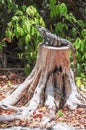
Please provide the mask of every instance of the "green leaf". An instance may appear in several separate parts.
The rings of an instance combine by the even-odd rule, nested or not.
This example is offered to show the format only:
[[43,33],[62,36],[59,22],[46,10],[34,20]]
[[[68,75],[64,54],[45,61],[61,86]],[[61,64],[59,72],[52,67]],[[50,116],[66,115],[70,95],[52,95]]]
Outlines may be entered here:
[[26,10],[26,14],[32,17],[38,14],[38,12],[34,6],[29,6]]
[[55,8],[55,16],[60,14],[60,10],[59,5],[55,5],[57,6],[53,8]]
[[77,32],[76,28],[73,27],[72,29],[72,33],[73,37],[76,37],[77,36]]
[[59,11],[60,15],[62,15],[67,14],[68,10],[67,9],[67,5],[66,7],[65,3],[63,3],[59,5]]
[[86,29],[84,29],[81,31],[81,35],[84,37],[82,38],[86,37]]
[[13,16],[12,19],[14,21],[18,21],[19,19],[19,17],[15,16]]
[[85,27],[85,25],[84,21],[80,20],[77,21],[77,22],[80,27],[83,28]]
[[15,15],[20,16],[24,15],[22,14],[24,13],[20,10],[17,10],[15,14]]
[[77,38],[75,42],[74,43],[74,44],[77,50],[78,49],[80,48],[81,41],[80,38]]
[[39,21],[40,25],[43,25],[41,26],[45,27],[45,24],[42,17],[41,16]]
[[49,0],[51,5],[55,4],[54,5],[56,4],[56,0]]
[[8,26],[11,27],[12,26],[12,22],[7,23]]
[[70,14],[65,14],[65,19],[69,20],[68,21],[76,23],[77,21],[75,17],[72,13],[68,13]]
[[31,65],[27,64],[24,69],[25,74],[28,75],[30,72],[30,66]]
[[29,34],[27,34],[27,36],[25,38],[25,42],[28,44],[30,40],[30,38],[31,38]]
[[5,5],[3,4],[5,4],[5,0],[1,0],[1,2],[0,0],[1,4]]
[[25,24],[27,29],[27,33],[30,34],[31,26],[31,25],[29,21],[25,21],[24,24]]
[[62,22],[58,22],[56,26],[56,30],[54,31],[57,31],[62,32],[63,28],[63,23]]
[[62,116],[65,114],[61,111],[63,110],[58,110],[57,115],[61,117]]
[[8,38],[12,40],[14,36],[14,34],[9,30],[7,33]]
[[2,43],[0,41],[0,50],[2,50]]
[[82,39],[81,41],[81,51],[84,51],[85,45]]
[[18,38],[22,35],[21,34],[22,29],[18,26],[17,25],[14,31],[16,35],[17,39]]
[[55,27],[55,30],[56,34],[62,37],[64,37],[65,33],[65,31],[63,31],[68,29],[68,27],[66,26],[67,25],[61,22],[58,22]]
[[85,76],[84,73],[81,72],[81,77],[85,78],[83,77]]
[[84,55],[85,57],[86,59],[86,51]]
[[7,86],[9,87],[13,86],[12,85],[11,81],[8,81]]
[[23,55],[23,53],[18,53],[19,60],[20,59],[22,59]]
[[77,71],[78,69],[80,73],[81,70],[81,67],[79,63],[77,63]]
[[81,85],[81,77],[77,77],[76,79],[76,83],[79,88]]
[[50,17],[53,18],[54,16],[52,11],[50,11]]
[[33,26],[31,32],[31,33],[33,37],[35,33],[35,29],[36,30]]
[[25,12],[27,8],[27,6],[25,5],[23,5],[22,8],[23,11]]

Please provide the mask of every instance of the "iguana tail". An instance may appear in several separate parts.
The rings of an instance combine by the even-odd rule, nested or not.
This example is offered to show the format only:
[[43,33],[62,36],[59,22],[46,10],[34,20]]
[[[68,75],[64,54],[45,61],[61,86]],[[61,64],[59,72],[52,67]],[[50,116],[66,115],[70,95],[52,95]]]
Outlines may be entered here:
[[72,45],[71,49],[73,61],[74,67],[73,66],[74,76],[74,80],[76,78],[76,74],[77,64],[76,54],[76,50]]

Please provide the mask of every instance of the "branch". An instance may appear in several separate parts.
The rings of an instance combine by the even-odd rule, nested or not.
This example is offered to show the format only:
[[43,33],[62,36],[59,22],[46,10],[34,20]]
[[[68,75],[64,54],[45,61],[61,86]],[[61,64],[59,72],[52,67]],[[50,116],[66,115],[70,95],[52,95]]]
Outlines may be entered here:
[[0,71],[8,71],[15,70],[20,71],[24,71],[24,68],[0,68]]

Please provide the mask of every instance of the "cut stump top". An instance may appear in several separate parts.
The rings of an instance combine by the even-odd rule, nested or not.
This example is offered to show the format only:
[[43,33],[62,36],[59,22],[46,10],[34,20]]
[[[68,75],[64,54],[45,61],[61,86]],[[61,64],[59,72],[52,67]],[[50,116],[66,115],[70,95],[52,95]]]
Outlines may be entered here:
[[67,72],[70,67],[70,61],[69,52],[70,48],[66,46],[67,47],[54,47],[43,44],[39,44],[39,47],[37,59],[37,65],[41,68],[45,69],[47,66],[47,70],[50,71],[56,68],[57,68],[61,67],[63,72],[63,73],[67,73]]

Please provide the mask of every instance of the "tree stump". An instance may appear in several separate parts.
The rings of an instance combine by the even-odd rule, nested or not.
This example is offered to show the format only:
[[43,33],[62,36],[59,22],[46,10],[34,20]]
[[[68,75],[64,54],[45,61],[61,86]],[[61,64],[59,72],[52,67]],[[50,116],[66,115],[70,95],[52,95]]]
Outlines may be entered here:
[[[36,64],[32,72],[31,73],[23,83],[18,86],[14,92],[5,99],[4,99],[0,102],[0,106],[2,109],[13,110],[17,112],[15,113],[17,114],[8,116],[6,115],[1,115],[0,117],[0,121],[8,120],[6,121],[23,118],[27,118],[27,116],[32,114],[35,110],[36,111],[39,106],[39,105],[44,106],[46,106],[48,110],[49,109],[52,114],[51,116],[54,115],[59,108],[67,107],[73,110],[77,108],[77,106],[81,104],[80,97],[80,95],[77,90],[74,80],[72,72],[70,68],[70,60],[69,56],[70,48],[66,46],[67,47],[54,47],[43,44],[39,44],[39,48],[38,53]],[[24,107],[19,108],[14,106],[13,105],[17,104],[19,100],[21,100],[25,95],[27,98],[27,102]]]

